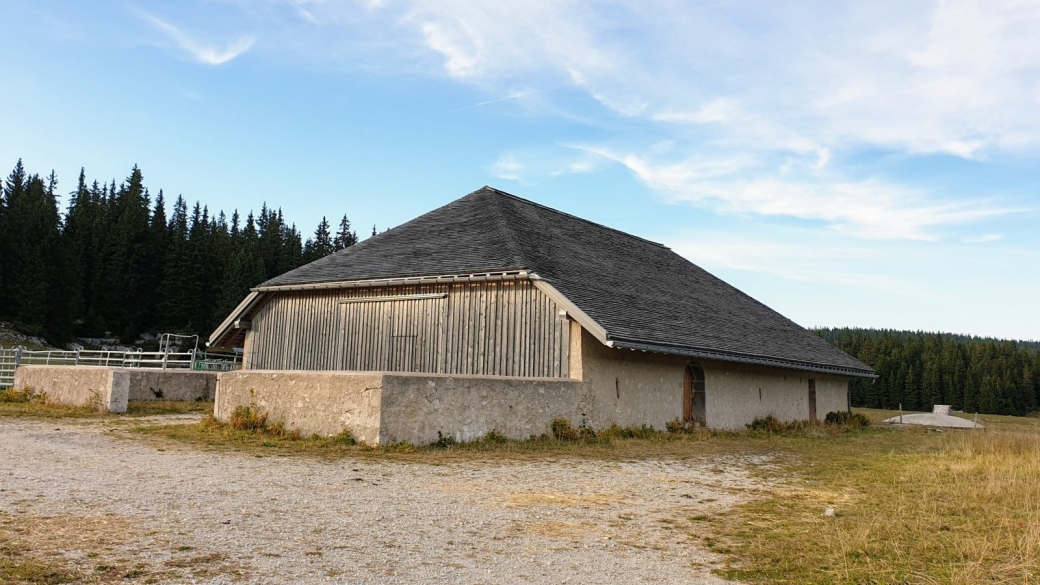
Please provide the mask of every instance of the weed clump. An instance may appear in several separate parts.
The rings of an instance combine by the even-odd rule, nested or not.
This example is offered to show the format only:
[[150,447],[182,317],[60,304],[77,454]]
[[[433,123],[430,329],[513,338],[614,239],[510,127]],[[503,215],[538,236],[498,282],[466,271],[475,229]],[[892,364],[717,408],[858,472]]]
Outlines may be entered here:
[[665,423],[666,431],[671,434],[694,434],[697,430],[696,423],[693,421],[682,421],[678,418],[677,418]]
[[251,405],[249,406],[237,406],[230,416],[229,423],[232,429],[273,437],[292,440],[301,438],[299,431],[286,429],[284,421],[269,422],[267,413]]
[[810,433],[848,431],[865,429],[870,427],[870,421],[864,414],[840,411],[828,413],[822,424],[816,421],[805,420],[781,421],[772,415],[756,418],[750,423],[746,425],[748,431],[754,433],[781,434],[796,433]]
[[765,417],[756,417],[752,422],[745,425],[748,431],[757,432],[763,432],[773,434],[781,434],[791,429],[790,424],[786,424],[772,415],[768,415]]
[[551,431],[554,438],[559,441],[568,442],[577,441],[580,437],[579,431],[574,428],[568,420],[561,418],[556,418],[551,423]]
[[484,443],[499,444],[503,444],[509,441],[505,435],[498,431],[493,429],[487,433],[482,439]]
[[235,408],[230,417],[229,424],[233,429],[243,431],[258,432],[266,429],[268,416],[266,412],[263,412],[251,405],[249,406],[239,406]]
[[456,441],[453,436],[449,435],[443,435],[441,431],[437,431],[438,439],[429,446],[435,448],[446,449],[456,444]]
[[347,446],[355,446],[359,444],[358,440],[354,438],[351,432],[348,428],[345,428],[339,433],[330,439],[335,443]]
[[27,386],[21,390],[11,388],[0,390],[0,403],[42,403],[46,402],[46,393],[37,392],[31,387]]
[[639,427],[621,427],[614,422],[610,427],[599,432],[598,437],[602,439],[651,439],[657,437],[660,433],[651,426],[644,424]]
[[838,426],[850,430],[857,430],[869,428],[871,423],[868,417],[861,413],[853,413],[845,411],[836,411],[827,414],[824,421],[826,425]]

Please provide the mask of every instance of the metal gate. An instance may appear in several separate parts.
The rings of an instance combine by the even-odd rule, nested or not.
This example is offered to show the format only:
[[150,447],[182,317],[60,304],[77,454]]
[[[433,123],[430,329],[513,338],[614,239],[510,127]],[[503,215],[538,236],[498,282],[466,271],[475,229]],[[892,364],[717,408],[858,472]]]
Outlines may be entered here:
[[212,354],[194,351],[179,352],[163,351],[158,352],[97,350],[67,351],[58,350],[40,351],[32,351],[19,347],[8,349],[0,349],[0,388],[13,387],[15,370],[21,365],[82,366],[95,366],[121,368],[187,369],[209,371],[227,371],[237,369],[241,363],[241,355]]

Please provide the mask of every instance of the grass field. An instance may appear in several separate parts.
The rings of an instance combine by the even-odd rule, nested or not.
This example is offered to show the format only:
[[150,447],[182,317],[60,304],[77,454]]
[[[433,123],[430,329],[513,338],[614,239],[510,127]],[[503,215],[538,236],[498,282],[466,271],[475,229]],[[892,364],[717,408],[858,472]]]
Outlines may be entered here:
[[[734,454],[769,455],[771,464],[755,471],[773,488],[746,493],[745,502],[719,515],[683,519],[673,526],[725,557],[722,576],[749,583],[1040,583],[1040,418],[980,416],[986,430],[871,429],[845,432],[813,427],[785,434],[738,432],[701,432],[685,435],[615,431],[577,442],[555,440],[505,441],[492,437],[480,442],[422,447],[398,445],[375,449],[355,444],[347,438],[294,438],[284,433],[243,431],[208,419],[198,424],[161,425],[139,424],[129,436],[157,444],[173,442],[202,449],[241,452],[257,456],[383,459],[446,466],[458,462],[589,458],[615,460],[700,458]],[[211,410],[212,403],[137,403],[135,415]],[[0,404],[0,416],[60,416],[60,409],[46,405]],[[897,413],[859,409],[875,422]],[[76,416],[113,416],[68,412]]]
[[[855,433],[819,441],[798,437],[780,438],[775,445],[788,453],[783,466],[767,472],[782,480],[785,487],[712,520],[703,529],[712,548],[727,555],[730,563],[723,576],[755,583],[1040,583],[1040,419],[982,416],[987,431],[929,431],[924,429]],[[878,421],[896,413],[862,410]],[[833,517],[824,516],[827,506],[836,510]]]

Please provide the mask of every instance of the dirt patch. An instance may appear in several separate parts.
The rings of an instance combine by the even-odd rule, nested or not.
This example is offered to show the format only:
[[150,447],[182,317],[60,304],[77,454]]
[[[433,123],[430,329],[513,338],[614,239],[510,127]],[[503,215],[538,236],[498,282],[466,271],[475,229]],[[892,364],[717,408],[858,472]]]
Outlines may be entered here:
[[[753,461],[735,455],[659,460],[536,459],[516,461],[404,462],[345,457],[333,460],[196,449],[152,436],[145,441],[112,421],[85,419],[69,425],[51,420],[7,419],[0,427],[0,506],[11,546],[32,549],[30,559],[53,560],[83,582],[193,581],[201,583],[350,582],[385,583],[472,582],[547,583],[580,579],[593,582],[722,583],[712,572],[721,559],[677,529],[689,516],[714,514],[744,500],[741,489],[761,483],[752,477]],[[148,422],[170,422],[158,416]]]

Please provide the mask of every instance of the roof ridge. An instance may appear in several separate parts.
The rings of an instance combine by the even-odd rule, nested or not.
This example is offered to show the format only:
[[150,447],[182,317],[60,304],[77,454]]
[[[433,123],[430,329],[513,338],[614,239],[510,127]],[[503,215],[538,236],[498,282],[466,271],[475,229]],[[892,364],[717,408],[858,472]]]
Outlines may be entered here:
[[[523,248],[520,242],[513,222],[510,222],[506,215],[507,211],[502,205],[491,205],[497,221],[496,229],[514,262],[519,266],[527,266],[525,255],[521,252]],[[492,188],[484,186],[490,190]]]
[[650,244],[659,247],[670,250],[666,245],[602,224],[535,202],[515,195],[487,185],[470,194],[476,194],[484,190],[492,191],[498,194],[535,207],[575,220],[620,234],[624,236]]

